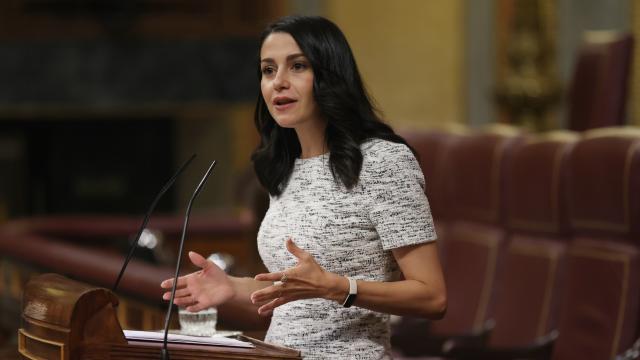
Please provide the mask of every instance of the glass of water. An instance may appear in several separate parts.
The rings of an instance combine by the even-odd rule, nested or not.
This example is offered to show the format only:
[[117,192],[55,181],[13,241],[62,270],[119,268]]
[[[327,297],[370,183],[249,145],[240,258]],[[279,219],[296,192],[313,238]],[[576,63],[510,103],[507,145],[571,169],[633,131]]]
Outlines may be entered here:
[[217,314],[217,309],[215,308],[210,308],[196,312],[191,312],[179,307],[179,321],[181,329],[181,333],[185,335],[202,336],[212,336],[216,334]]

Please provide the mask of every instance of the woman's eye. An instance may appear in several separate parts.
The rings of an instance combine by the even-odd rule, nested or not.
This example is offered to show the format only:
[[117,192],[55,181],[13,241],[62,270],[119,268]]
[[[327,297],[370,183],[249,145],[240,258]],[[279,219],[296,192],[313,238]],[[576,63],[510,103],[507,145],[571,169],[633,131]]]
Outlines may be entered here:
[[307,68],[307,65],[305,63],[297,62],[298,63],[294,63],[292,67],[294,71],[301,71]]
[[273,67],[269,66],[265,66],[267,67],[263,67],[261,71],[263,75],[269,75],[273,73],[274,71]]

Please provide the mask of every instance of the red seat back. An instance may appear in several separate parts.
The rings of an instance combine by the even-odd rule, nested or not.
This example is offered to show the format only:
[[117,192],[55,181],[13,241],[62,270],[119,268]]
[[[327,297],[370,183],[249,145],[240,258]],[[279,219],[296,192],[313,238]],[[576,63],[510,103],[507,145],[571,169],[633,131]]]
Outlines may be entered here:
[[442,334],[463,333],[481,329],[487,319],[491,318],[492,295],[499,266],[499,261],[505,238],[505,230],[501,227],[503,215],[503,180],[504,163],[509,151],[520,137],[510,133],[485,132],[477,134],[462,136],[453,143],[446,155],[444,170],[447,174],[446,197],[451,205],[449,212],[453,218],[447,236],[444,259],[446,265],[445,274],[448,296],[448,310],[445,318],[432,324],[433,332]]
[[625,33],[599,32],[588,32],[578,55],[569,95],[570,106],[569,111],[569,128],[578,131],[601,127],[623,125],[625,119],[624,115],[628,91],[629,76],[633,52],[633,38],[631,34]]
[[619,128],[597,130],[586,133],[584,137],[573,149],[569,163],[569,195],[570,222],[574,233],[567,260],[568,272],[566,289],[558,328],[560,332],[554,351],[554,359],[610,359],[631,345],[638,332],[640,266],[640,130]]
[[505,180],[506,224],[511,233],[496,291],[495,310],[495,327],[490,338],[490,345],[496,347],[514,347],[532,344],[539,338],[551,332],[556,326],[560,287],[562,282],[567,239],[568,223],[565,198],[567,185],[566,164],[569,153],[578,138],[574,133],[550,133],[539,136],[532,136],[524,143],[514,149],[507,165]]

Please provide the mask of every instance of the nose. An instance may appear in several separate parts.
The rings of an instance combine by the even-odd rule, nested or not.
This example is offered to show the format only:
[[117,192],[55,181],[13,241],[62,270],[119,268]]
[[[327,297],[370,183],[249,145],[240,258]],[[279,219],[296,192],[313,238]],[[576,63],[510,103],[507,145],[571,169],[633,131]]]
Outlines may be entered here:
[[288,88],[289,84],[287,73],[285,70],[278,70],[274,79],[274,83],[273,83],[275,91],[279,91],[283,89]]

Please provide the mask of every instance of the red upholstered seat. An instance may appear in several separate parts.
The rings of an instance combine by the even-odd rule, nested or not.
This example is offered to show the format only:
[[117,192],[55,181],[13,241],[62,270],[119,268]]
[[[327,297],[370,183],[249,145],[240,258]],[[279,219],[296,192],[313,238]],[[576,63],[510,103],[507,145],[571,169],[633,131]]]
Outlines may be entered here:
[[530,345],[554,330],[557,324],[557,309],[560,298],[559,292],[564,273],[564,260],[568,239],[568,219],[566,203],[567,185],[567,161],[571,150],[578,139],[577,134],[565,132],[553,132],[529,138],[526,142],[516,148],[509,160],[506,173],[506,222],[511,234],[496,294],[495,327],[491,335],[489,344],[493,347],[514,347]]
[[617,33],[609,31],[586,32],[583,44],[579,51],[569,95],[569,129],[580,131],[600,127],[623,125],[625,118],[625,109],[628,91],[629,76],[633,51],[633,36],[628,33]]
[[505,238],[505,234],[502,229],[485,224],[470,222],[455,222],[448,234],[445,257],[447,267],[445,271],[445,279],[447,287],[448,309],[444,319],[432,323],[430,329],[431,335],[446,336],[482,332],[486,321],[492,317],[490,311],[492,295],[498,270],[498,261],[503,249]]
[[517,235],[512,237],[505,255],[504,264],[496,294],[495,309],[494,315],[495,325],[490,337],[488,345],[493,348],[502,348],[531,346],[553,332],[557,324],[557,309],[560,298],[559,293],[564,271],[564,260],[567,246],[561,241],[535,236]]
[[576,147],[576,152],[570,163],[570,193],[569,209],[571,216],[571,224],[574,232],[581,235],[615,237],[622,241],[633,241],[630,236],[640,234],[640,184],[638,152],[640,151],[640,128],[607,128],[586,132],[583,140]]
[[444,262],[446,266],[445,275],[448,297],[448,307],[447,314],[443,320],[431,323],[430,331],[432,335],[467,334],[482,331],[486,320],[492,317],[492,296],[501,256],[506,238],[506,233],[502,225],[504,217],[503,194],[503,175],[505,161],[509,152],[521,138],[513,131],[505,132],[501,131],[490,131],[462,136],[451,145],[444,161],[444,170],[447,174],[447,181],[445,185],[446,198],[450,203],[449,214],[453,217],[447,235]]
[[563,276],[563,264],[567,246],[568,221],[566,211],[566,163],[569,154],[578,137],[574,133],[555,132],[537,136],[529,136],[511,150],[505,165],[504,177],[505,219],[509,233],[506,248],[501,254],[500,269],[496,278],[493,295],[493,327],[486,344],[453,342],[447,345],[447,355],[462,359],[495,359],[548,357],[551,353],[554,330],[556,325],[559,291]]
[[555,349],[553,359],[610,359],[631,345],[637,332],[638,300],[638,285],[640,281],[640,254],[638,247],[612,241],[577,238],[569,250],[567,287],[559,327],[559,335]]
[[567,284],[558,328],[560,333],[554,349],[553,359],[611,359],[618,353],[629,347],[638,335],[640,266],[640,129],[617,128],[591,131],[574,147],[569,164],[569,199],[570,221],[574,233],[567,260],[568,269]]
[[453,136],[440,133],[426,135],[419,141],[416,136],[406,136],[410,144],[422,144],[415,146],[421,156],[422,164],[427,180],[427,192],[432,184],[430,201],[438,224],[445,224],[445,239],[443,243],[442,260],[447,287],[448,309],[444,319],[427,324],[406,319],[395,334],[393,344],[407,354],[441,354],[442,344],[451,336],[475,334],[483,332],[485,321],[491,317],[492,292],[498,268],[500,253],[504,246],[505,232],[501,225],[503,221],[502,188],[502,174],[506,154],[520,140],[519,133],[512,128],[497,127],[478,133],[457,134]]

